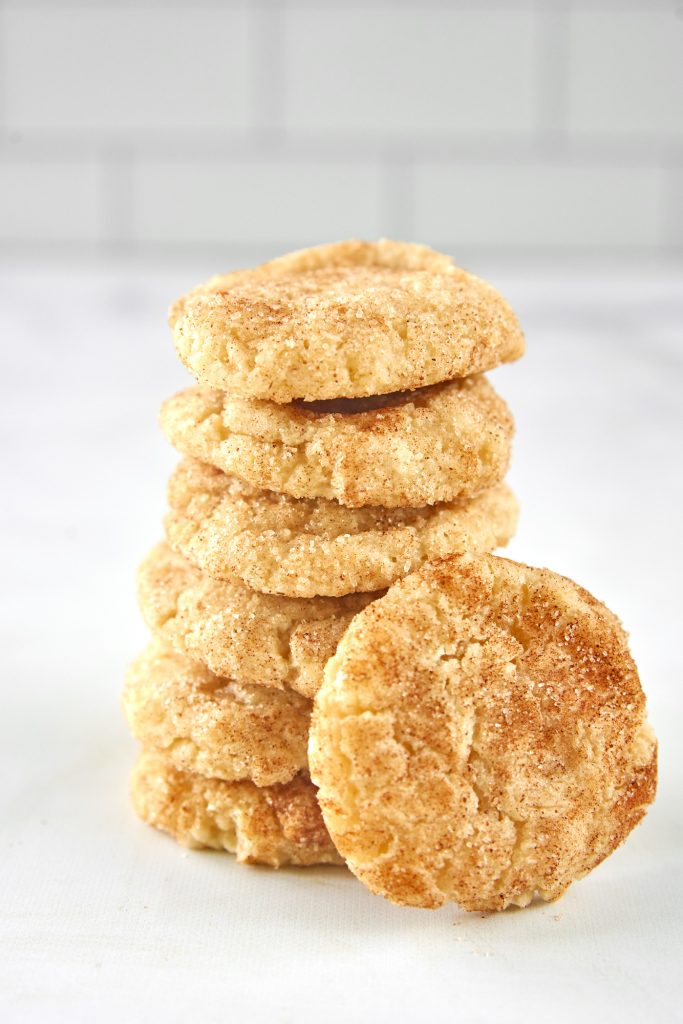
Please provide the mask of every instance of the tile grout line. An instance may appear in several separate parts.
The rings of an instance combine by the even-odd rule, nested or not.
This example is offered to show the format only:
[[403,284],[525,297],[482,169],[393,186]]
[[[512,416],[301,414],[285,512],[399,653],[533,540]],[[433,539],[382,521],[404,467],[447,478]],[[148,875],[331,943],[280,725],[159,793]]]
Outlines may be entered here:
[[660,185],[659,208],[658,239],[659,245],[663,250],[669,247],[683,244],[677,237],[678,226],[683,219],[683,211],[680,198],[683,181],[683,162],[668,162],[663,161],[660,166]]
[[148,132],[136,131],[97,136],[91,132],[33,129],[21,142],[21,149],[0,131],[0,153],[25,159],[79,160],[99,155],[103,149],[123,147],[133,150],[140,159],[164,159],[181,162],[196,156],[200,162],[270,158],[292,161],[305,159],[357,161],[383,159],[388,151],[400,158],[417,150],[414,161],[447,162],[455,159],[470,162],[505,159],[530,162],[546,160],[555,163],[567,163],[572,161],[644,164],[656,165],[663,159],[675,162],[683,158],[683,141],[674,135],[599,138],[575,133],[561,145],[543,146],[533,134],[526,138],[496,134],[471,134],[458,137],[390,138],[379,140],[369,134],[307,135],[262,132],[194,133],[184,130],[153,135]]
[[[102,256],[105,260],[111,255],[124,254],[131,257],[159,256],[180,257],[216,254],[223,256],[252,254],[257,258],[274,250],[284,252],[306,243],[299,237],[291,236],[278,236],[259,243],[245,238],[228,243],[212,241],[204,242],[198,241],[188,242],[180,238],[170,241],[123,240],[112,245],[110,249],[96,241],[78,240],[29,240],[16,236],[0,240],[0,257],[20,253],[42,253],[65,254],[69,252]],[[566,257],[568,259],[592,256],[623,259],[626,263],[645,258],[657,260],[663,256],[683,260],[683,245],[674,243],[663,246],[647,243],[621,245],[612,243],[599,248],[589,245],[549,245],[545,243],[528,243],[523,245],[490,243],[467,243],[467,250],[479,257],[509,259]],[[463,243],[451,235],[432,239],[430,244],[447,251]]]
[[267,144],[281,139],[284,133],[285,80],[284,65],[284,10],[278,0],[269,0],[269,2],[246,6],[248,42],[248,96],[249,122],[248,137]]
[[562,148],[570,141],[567,122],[571,35],[570,10],[565,0],[558,0],[549,11],[543,0],[536,0],[535,51],[535,66],[534,73],[536,132],[539,144],[550,143],[552,149]]
[[115,250],[123,244],[136,245],[136,235],[133,173],[135,160],[133,152],[123,146],[109,151],[105,149],[100,155],[99,164],[101,191],[101,234],[100,243],[105,251]]
[[0,0],[0,137],[4,134],[9,135],[7,100],[7,84],[5,50],[5,40],[7,28],[6,19],[6,6],[4,0]]
[[398,154],[387,153],[380,162],[380,178],[379,217],[381,231],[384,236],[406,241],[412,239],[414,231],[415,209],[415,186],[414,163],[412,156],[406,153]]

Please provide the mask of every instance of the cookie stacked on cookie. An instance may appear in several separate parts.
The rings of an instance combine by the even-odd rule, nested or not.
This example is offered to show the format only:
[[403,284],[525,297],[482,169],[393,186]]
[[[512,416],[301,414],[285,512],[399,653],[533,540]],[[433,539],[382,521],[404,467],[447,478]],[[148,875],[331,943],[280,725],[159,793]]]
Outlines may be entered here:
[[515,316],[495,290],[425,247],[384,241],[374,244],[350,242],[293,253],[263,266],[213,279],[172,306],[170,320],[178,353],[199,383],[165,402],[161,427],[183,458],[170,480],[164,538],[139,569],[139,597],[153,643],[128,671],[123,708],[143,751],[133,775],[133,800],[140,817],[189,845],[231,850],[241,861],[301,865],[344,862],[371,890],[405,906],[436,907],[448,899],[480,911],[527,904],[537,894],[552,900],[609,854],[643,816],[656,788],[656,741],[646,722],[644,697],[624,632],[614,615],[572,581],[489,554],[515,532],[516,502],[503,481],[510,459],[513,418],[483,373],[523,354],[524,340]]
[[178,354],[200,383],[165,402],[161,412],[162,430],[184,457],[170,480],[164,542],[153,549],[138,572],[140,604],[154,638],[150,647],[130,668],[123,703],[132,732],[145,748],[132,781],[135,804],[142,817],[190,844],[225,847],[244,860],[301,864],[340,860],[325,830],[308,774],[307,748],[312,699],[321,685],[324,667],[356,614],[398,580],[431,558],[455,552],[484,552],[506,543],[515,530],[516,500],[502,481],[508,466],[513,428],[511,414],[482,373],[523,353],[523,337],[514,314],[495,290],[426,247],[385,241],[375,243],[347,242],[294,253],[260,267],[214,279],[175,303],[169,314]]

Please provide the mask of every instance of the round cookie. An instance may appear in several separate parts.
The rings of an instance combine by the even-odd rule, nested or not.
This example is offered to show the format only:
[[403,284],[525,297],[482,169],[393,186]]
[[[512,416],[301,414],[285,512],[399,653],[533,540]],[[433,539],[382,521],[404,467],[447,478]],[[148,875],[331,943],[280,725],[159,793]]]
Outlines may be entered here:
[[354,615],[379,594],[360,594],[337,598],[295,599],[257,593],[236,579],[216,580],[202,573],[163,543],[152,550],[138,571],[138,594],[143,617],[152,632],[175,650],[205,665],[215,674],[242,682],[280,688],[290,687],[311,698],[319,688],[324,667]]
[[383,240],[376,243],[350,241],[294,252],[255,268],[215,277],[173,304],[168,315],[178,355],[198,381],[244,396],[284,403],[301,398],[309,400],[367,396],[414,388],[484,371],[523,355],[525,341],[517,320],[507,303],[489,284],[454,266],[450,258],[419,245]]
[[509,410],[484,377],[475,377],[384,398],[381,408],[373,401],[278,405],[272,402],[241,399],[210,388],[193,387],[173,397],[163,404],[159,420],[168,439],[181,453],[200,459],[257,487],[301,498],[327,498],[348,506],[418,507],[472,496],[502,481],[509,464],[513,423]]
[[203,571],[216,578],[240,577],[249,587],[264,592],[297,597],[332,596],[383,589],[429,559],[455,552],[489,550],[507,543],[516,528],[517,504],[509,488],[501,484],[471,499],[418,508],[386,509],[375,505],[353,510],[327,499],[295,499],[290,496],[257,489],[213,467],[189,458],[179,464],[169,482],[168,494],[170,510],[164,521],[168,543]]
[[131,796],[135,811],[143,821],[170,834],[183,845],[193,848],[206,847],[236,853],[238,862],[268,865],[275,868],[285,865],[343,864],[325,828],[316,799],[316,790],[307,777],[298,775],[288,783],[259,788],[250,781],[228,782],[180,770],[158,751],[144,750],[137,761],[131,780]]
[[550,901],[612,853],[644,815],[656,789],[656,741],[646,722],[644,697],[623,629],[614,615],[576,583],[543,569],[535,569],[490,555],[462,555],[430,564],[402,581],[355,619],[328,666],[315,703],[309,747],[309,766],[330,835],[351,869],[371,890],[401,904],[432,908],[452,899],[469,910],[500,910],[511,904],[525,906],[537,894]]
[[288,781],[307,766],[307,747],[311,702],[294,691],[241,683],[214,675],[204,666],[185,656],[177,654],[157,640],[131,665],[126,678],[123,695],[124,712],[133,736],[144,745],[162,751],[176,768],[228,781],[250,779],[260,787]]

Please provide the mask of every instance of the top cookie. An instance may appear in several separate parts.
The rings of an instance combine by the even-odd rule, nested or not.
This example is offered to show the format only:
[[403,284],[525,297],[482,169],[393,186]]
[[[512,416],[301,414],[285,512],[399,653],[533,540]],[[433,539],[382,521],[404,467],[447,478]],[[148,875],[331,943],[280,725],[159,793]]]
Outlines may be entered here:
[[449,257],[415,244],[381,240],[375,243],[347,241],[294,252],[255,268],[215,277],[172,304],[169,319],[179,357],[200,382],[244,396],[283,403],[376,395],[415,388],[484,371],[522,356],[525,342],[516,317],[506,302],[490,285],[454,265]]

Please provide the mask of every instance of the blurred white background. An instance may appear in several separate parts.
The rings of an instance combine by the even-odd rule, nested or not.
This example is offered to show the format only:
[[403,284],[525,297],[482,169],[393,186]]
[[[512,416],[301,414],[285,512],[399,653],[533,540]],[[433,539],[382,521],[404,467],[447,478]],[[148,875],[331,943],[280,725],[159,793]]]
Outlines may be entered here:
[[492,256],[667,257],[683,249],[682,165],[683,7],[667,0],[454,0],[369,0],[350,3],[339,0],[168,0],[6,0],[2,3],[0,237],[5,255],[153,255],[209,251],[225,264],[337,237],[400,237],[454,250],[465,264]]
[[[0,0],[0,446],[4,553],[0,616],[3,679],[0,750],[4,907],[0,914],[0,1015],[5,1022],[183,1020],[312,1021],[529,1021],[668,1024],[680,1015],[682,714],[680,684],[683,325],[683,7],[660,0],[510,2],[230,0]],[[511,476],[523,513],[510,555],[569,574],[613,607],[628,628],[661,744],[661,784],[656,807],[622,850],[556,905],[482,920],[448,907],[434,915],[387,906],[341,872],[263,874],[236,868],[230,858],[189,855],[136,822],[128,805],[125,780],[135,752],[117,707],[124,665],[147,642],[133,594],[135,565],[160,534],[166,478],[176,459],[154,422],[160,401],[189,381],[174,354],[164,315],[170,300],[209,274],[320,241],[382,235],[431,243],[498,286],[518,312],[529,341],[524,361],[491,374],[515,415],[517,431]]]

